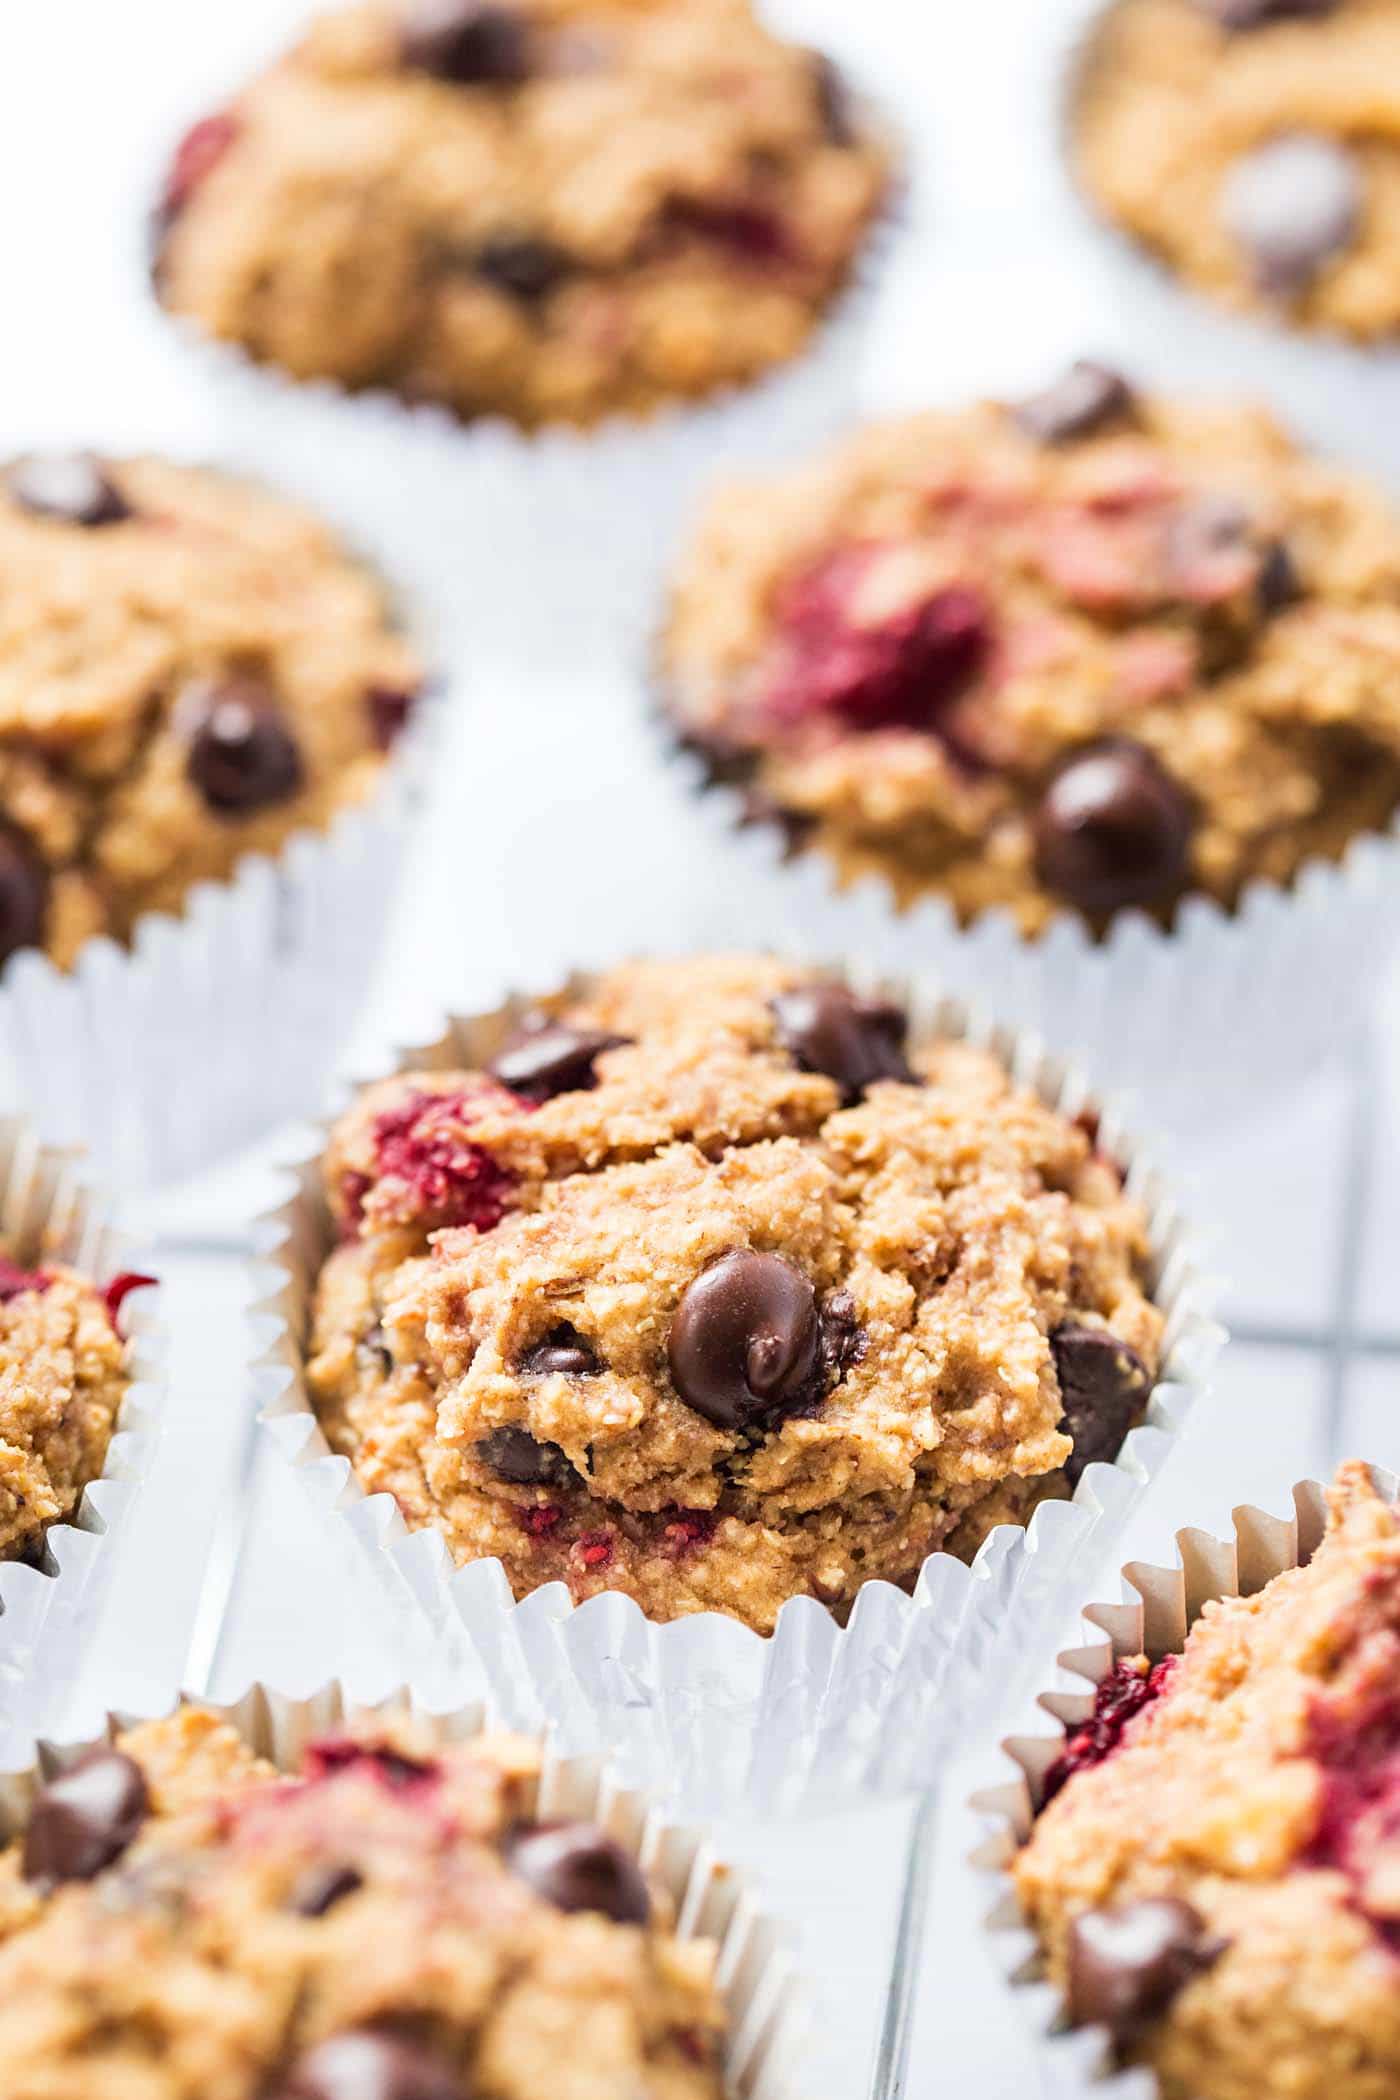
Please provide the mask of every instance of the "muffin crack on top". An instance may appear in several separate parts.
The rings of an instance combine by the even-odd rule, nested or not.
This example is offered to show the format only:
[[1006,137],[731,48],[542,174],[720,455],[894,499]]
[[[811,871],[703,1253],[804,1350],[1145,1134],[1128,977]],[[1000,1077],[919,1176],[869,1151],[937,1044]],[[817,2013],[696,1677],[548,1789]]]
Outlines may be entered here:
[[910,1043],[900,1010],[772,961],[715,959],[627,965],[519,1028],[482,1071],[405,1073],[368,1088],[331,1134],[324,1183],[340,1237],[317,1278],[306,1378],[323,1430],[369,1491],[390,1491],[410,1525],[436,1527],[459,1562],[498,1557],[518,1595],[560,1579],[576,1599],[618,1589],[660,1621],[713,1608],[768,1633],[787,1597],[810,1594],[844,1614],[867,1578],[912,1585],[927,1554],[943,1546],[969,1557],[994,1523],[1025,1520],[1044,1494],[1063,1494],[1141,1418],[1160,1364],[1163,1318],[1152,1302],[1146,1219],[1088,1127],[1044,1105],[985,1051],[948,1041]]
[[805,469],[717,491],[679,564],[656,651],[660,695],[673,730],[718,780],[743,789],[751,815],[782,821],[793,844],[828,855],[839,881],[877,873],[903,904],[940,894],[964,923],[998,907],[1032,935],[1068,911],[1099,932],[1130,908],[1170,925],[1183,899],[1198,893],[1234,909],[1252,881],[1289,882],[1311,858],[1337,859],[1354,837],[1386,827],[1400,802],[1400,527],[1379,491],[1300,452],[1263,413],[1151,398],[1109,368],[1086,360],[1030,400],[913,417],[865,429]]
[[672,1902],[616,1839],[592,1822],[539,1817],[540,1754],[533,1743],[502,1736],[449,1745],[409,1720],[381,1720],[311,1742],[292,1774],[257,1758],[227,1721],[193,1706],[89,1751],[38,1789],[19,1834],[0,1854],[0,2050],[7,2100],[92,2100],[97,2092],[146,2100],[460,2100],[646,2092],[660,2100],[720,2100],[726,2023],[711,1940],[677,1938]]
[[169,310],[299,378],[386,389],[472,417],[497,414],[521,425],[584,424],[745,383],[795,356],[851,276],[890,179],[887,148],[867,131],[831,62],[766,33],[743,0],[520,0],[407,0],[331,12],[229,106],[197,124],[177,149],[157,215],[155,284]]
[[1309,1565],[1278,1575],[1256,1594],[1209,1601],[1179,1657],[1123,1659],[1100,1686],[1092,1718],[1072,1733],[1046,1780],[1042,1810],[1014,1868],[1017,1889],[1075,2021],[1107,2025],[1123,2060],[1151,2065],[1166,2100],[1382,2100],[1400,2085],[1400,1520],[1359,1462],[1338,1471],[1325,1537]]

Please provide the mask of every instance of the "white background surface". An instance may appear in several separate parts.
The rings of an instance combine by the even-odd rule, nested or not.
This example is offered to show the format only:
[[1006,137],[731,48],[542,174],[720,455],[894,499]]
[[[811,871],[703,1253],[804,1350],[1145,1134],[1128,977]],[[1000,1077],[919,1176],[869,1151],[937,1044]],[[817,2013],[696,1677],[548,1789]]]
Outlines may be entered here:
[[[849,53],[894,104],[916,150],[916,198],[875,331],[866,390],[872,407],[1029,383],[1080,350],[1121,352],[1144,377],[1267,386],[1315,436],[1394,474],[1400,463],[1400,417],[1376,414],[1393,373],[1219,324],[1139,280],[1067,210],[1052,158],[1049,86],[1067,0],[991,0],[979,10],[928,9],[911,0],[789,0],[783,15]],[[0,196],[5,230],[0,451],[46,436],[219,448],[216,407],[143,297],[141,216],[153,172],[171,138],[299,13],[295,1],[81,0],[78,8],[6,10],[6,59],[0,91]],[[1208,1419],[1198,1419],[1129,1543],[1134,1554],[1167,1559],[1177,1523],[1224,1528],[1232,1504],[1256,1498],[1282,1509],[1289,1483],[1348,1449],[1396,1464],[1400,1366],[1397,1024],[1393,1014],[1301,1098],[1262,1110],[1254,1127],[1176,1142],[1172,1153],[1197,1215],[1214,1229],[1239,1333]],[[607,945],[608,915],[644,886],[677,943],[744,935],[743,901],[708,880],[702,831],[649,770],[630,695],[580,670],[565,693],[523,692],[505,670],[475,667],[379,996],[350,1066],[370,1068],[386,1043],[423,1033],[440,1002],[481,996]],[[174,1400],[165,1448],[144,1509],[143,1548],[124,1567],[82,1695],[87,1705],[166,1692],[185,1667],[205,1561],[231,1575],[231,1607],[216,1658],[220,1690],[260,1675],[301,1690],[338,1671],[367,1693],[419,1666],[398,1648],[358,1570],[308,1528],[299,1496],[283,1478],[260,1478],[245,1535],[229,1522],[247,1409],[240,1248],[269,1183],[256,1165],[156,1220],[172,1236],[161,1259],[176,1329]],[[860,1810],[836,1826],[732,1834],[804,1933],[823,2018],[813,2091],[823,2100],[856,2100],[877,2015],[903,1812]],[[950,1781],[911,2092],[1033,2092],[1034,2066],[977,1941],[973,1894],[958,1862],[973,1834]],[[1329,1341],[1340,1312],[1370,1344],[1345,1362]],[[984,1774],[987,1746],[969,1745],[969,1769]]]

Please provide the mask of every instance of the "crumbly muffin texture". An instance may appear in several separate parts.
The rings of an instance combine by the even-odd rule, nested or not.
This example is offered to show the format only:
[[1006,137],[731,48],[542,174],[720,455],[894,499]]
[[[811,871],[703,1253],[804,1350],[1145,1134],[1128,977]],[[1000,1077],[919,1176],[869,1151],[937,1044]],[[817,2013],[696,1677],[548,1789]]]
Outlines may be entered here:
[[1107,9],[1085,53],[1074,110],[1074,156],[1087,192],[1110,218],[1199,289],[1240,308],[1374,342],[1400,331],[1400,109],[1393,88],[1400,71],[1400,0],[1119,0]]
[[390,1491],[412,1527],[436,1526],[458,1562],[499,1557],[518,1596],[559,1579],[577,1601],[610,1589],[630,1594],[657,1621],[713,1608],[768,1633],[785,1599],[810,1594],[844,1613],[869,1577],[910,1585],[934,1548],[971,1553],[994,1522],[1023,1520],[1043,1494],[1064,1494],[1090,1459],[1110,1458],[1145,1406],[1159,1358],[1162,1319],[1150,1300],[1144,1216],[1087,1130],[1011,1083],[992,1055],[945,1040],[907,1047],[902,1013],[773,961],[716,958],[624,966],[521,1028],[490,1057],[491,1070],[407,1073],[371,1088],[336,1128],[323,1167],[341,1236],[317,1282],[307,1382],[326,1435],[370,1491]]
[[317,22],[302,43],[221,112],[196,126],[176,153],[159,216],[157,287],[168,309],[290,374],[438,402],[464,418],[498,414],[523,426],[588,423],[745,383],[796,355],[849,277],[887,188],[887,152],[860,128],[841,78],[825,59],[767,34],[745,0],[407,0],[341,9]]
[[127,1274],[104,1289],[58,1263],[26,1271],[0,1254],[0,1562],[39,1556],[48,1526],[72,1518],[89,1483],[100,1476],[128,1387],[124,1343],[118,1330],[118,1311],[127,1290],[150,1280]]
[[191,1707],[91,1753],[37,1795],[25,1830],[0,1857],[0,2052],[8,2100],[307,2100],[599,2100],[622,2092],[642,2100],[719,2100],[723,2012],[714,1987],[712,1943],[676,1940],[664,1895],[651,1890],[629,1854],[594,1825],[535,1821],[536,1750],[504,1736],[446,1748],[410,1728],[383,1726],[313,1743],[294,1777],[254,1757],[229,1724]]
[[0,474],[0,963],[19,948],[40,947],[65,968],[95,934],[125,941],[144,912],[177,910],[195,882],[228,877],[245,854],[276,851],[293,831],[328,826],[339,811],[369,794],[422,678],[412,650],[390,625],[381,585],[311,515],[285,501],[219,474],[142,458],[113,462],[69,455],[18,460]]
[[1337,1474],[1326,1537],[1309,1566],[1280,1575],[1258,1594],[1208,1603],[1180,1659],[1120,1664],[1100,1691],[1095,1718],[1074,1733],[1047,1786],[1051,1796],[1015,1866],[1017,1889],[1076,2019],[1108,2023],[1126,2059],[1151,2065],[1168,2100],[1386,2100],[1400,2088],[1400,1522],[1361,1464],[1349,1463]]
[[1132,907],[1168,923],[1184,895],[1200,891],[1232,907],[1251,880],[1288,881],[1310,856],[1337,857],[1355,835],[1387,824],[1400,800],[1400,532],[1379,492],[1302,454],[1263,414],[1142,397],[1120,374],[1085,361],[1033,399],[872,426],[803,471],[718,491],[681,562],[658,648],[658,679],[671,724],[720,780],[743,786],[754,814],[782,821],[793,844],[826,852],[842,880],[877,872],[903,902],[940,893],[964,921],[999,906],[1031,934],[1068,908],[1098,930]]

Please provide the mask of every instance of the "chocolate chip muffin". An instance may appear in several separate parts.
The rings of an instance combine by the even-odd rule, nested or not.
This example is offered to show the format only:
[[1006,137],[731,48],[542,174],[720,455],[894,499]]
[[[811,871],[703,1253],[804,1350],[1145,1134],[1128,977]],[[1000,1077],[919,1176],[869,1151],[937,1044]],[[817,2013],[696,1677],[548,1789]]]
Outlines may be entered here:
[[89,1753],[37,1792],[22,1833],[0,1857],[0,2051],[8,2100],[211,2100],[583,2100],[617,2092],[653,2100],[720,2100],[723,2011],[714,1987],[712,1943],[676,1939],[665,1893],[652,1889],[627,1850],[593,1824],[536,1819],[538,1756],[532,1745],[496,1737],[446,1747],[398,1727],[313,1742],[295,1776],[280,1775],[213,1714],[191,1707]]
[[127,1294],[153,1280],[127,1271],[102,1288],[69,1268],[53,1263],[26,1270],[0,1253],[0,1562],[41,1559],[47,1527],[73,1518],[87,1486],[101,1474],[128,1388],[124,1344],[117,1322]]
[[24,458],[0,473],[0,963],[22,948],[43,949],[64,968],[95,934],[126,942],[143,913],[178,910],[193,883],[228,877],[245,854],[276,852],[296,830],[328,827],[338,812],[371,793],[422,677],[411,647],[392,629],[381,585],[306,511],[220,474],[146,459],[105,462],[84,454]]
[[850,277],[888,186],[887,149],[866,131],[837,72],[824,58],[767,34],[745,0],[404,0],[343,8],[316,23],[301,43],[225,110],[197,125],[177,151],[158,216],[157,289],[170,311],[300,379],[327,379],[346,389],[382,387],[470,418],[497,415],[519,425],[586,424],[747,383],[796,356]]
[[1372,341],[1400,331],[1400,114],[1390,90],[1400,70],[1400,0],[1117,0],[1106,12],[1085,53],[1073,116],[1077,170],[1090,196],[1114,222],[1201,290],[1238,307]]
[[1382,2100],[1400,2087],[1400,1522],[1355,1462],[1338,1472],[1326,1536],[1309,1566],[1279,1575],[1257,1594],[1208,1602],[1180,1657],[1120,1662],[1099,1689],[1094,1717],[1072,1733],[1045,1781],[1046,1804],[1015,1867],[1017,1887],[1076,2021],[1107,2024],[1126,2059],[1151,2065],[1168,2100]]
[[1311,856],[1337,857],[1357,834],[1387,825],[1400,799],[1400,528],[1376,491],[1301,454],[1264,415],[1146,398],[1110,369],[1084,362],[1034,399],[867,428],[803,471],[719,491],[680,564],[657,656],[668,719],[718,779],[745,786],[752,813],[782,820],[794,842],[829,854],[842,880],[876,871],[904,903],[935,892],[965,921],[1000,906],[1031,934],[1068,908],[1098,930],[1132,907],[1166,924],[1193,891],[1232,907],[1252,880],[1288,881]]
[[307,1385],[327,1437],[369,1491],[390,1491],[410,1526],[437,1528],[458,1563],[499,1558],[518,1597],[558,1579],[577,1600],[619,1590],[659,1622],[714,1609],[767,1634],[788,1597],[814,1596],[843,1616],[869,1578],[910,1586],[937,1547],[970,1557],[990,1528],[1070,1490],[1087,1462],[1110,1458],[1144,1410],[1160,1361],[1163,1320],[1151,1301],[1145,1218],[1088,1131],[1013,1083],[991,1054],[946,1040],[908,1043],[903,1012],[776,963],[738,958],[624,966],[521,1026],[482,1070],[409,1072],[371,1087],[333,1131],[323,1177],[340,1236],[317,1281]]

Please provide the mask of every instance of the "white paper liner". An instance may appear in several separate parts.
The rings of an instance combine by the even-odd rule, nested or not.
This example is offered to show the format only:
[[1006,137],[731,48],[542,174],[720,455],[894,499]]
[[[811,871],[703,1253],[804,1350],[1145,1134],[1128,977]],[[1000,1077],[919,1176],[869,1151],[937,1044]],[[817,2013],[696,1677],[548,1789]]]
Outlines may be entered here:
[[[833,301],[800,355],[748,385],[661,409],[647,419],[613,417],[587,430],[555,425],[529,433],[498,417],[467,423],[439,406],[409,403],[379,389],[348,394],[331,381],[299,382],[203,336],[184,316],[169,316],[205,386],[208,417],[240,459],[327,505],[375,544],[388,544],[394,567],[415,578],[450,645],[470,649],[473,664],[516,677],[559,680],[556,712],[569,706],[574,678],[590,665],[611,669],[636,608],[654,597],[685,520],[711,481],[737,469],[793,462],[843,428],[857,405],[862,347],[897,207],[868,231],[849,284]],[[541,716],[550,713],[546,694],[535,695]]]
[[[454,1569],[443,1538],[432,1529],[410,1534],[389,1494],[366,1495],[346,1458],[331,1454],[305,1392],[302,1352],[316,1276],[335,1239],[320,1181],[321,1137],[296,1172],[294,1193],[259,1229],[269,1261],[259,1324],[269,1343],[254,1376],[266,1432],[298,1474],[318,1511],[338,1513],[388,1596],[434,1635],[452,1680],[482,1691],[507,1724],[530,1728],[552,1720],[570,1749],[610,1751],[630,1778],[707,1809],[811,1807],[865,1790],[887,1795],[930,1783],[946,1753],[990,1715],[1087,1559],[1115,1537],[1173,1446],[1182,1420],[1206,1385],[1223,1335],[1210,1316],[1214,1292],[1160,1174],[1105,1105],[1100,1137],[1150,1218],[1154,1295],[1166,1316],[1162,1373],[1142,1426],[1130,1432],[1116,1463],[1088,1466],[1071,1501],[1042,1504],[1027,1527],[998,1526],[969,1567],[944,1552],[928,1559],[912,1596],[883,1581],[865,1586],[844,1631],[815,1599],[790,1599],[770,1640],[717,1612],[656,1625],[623,1595],[602,1595],[576,1607],[558,1582],[515,1602],[500,1562],[490,1559]],[[1044,1056],[1035,1040],[996,1029],[954,1002],[866,970],[845,970],[848,981],[907,1005],[915,1041],[943,1034],[986,1044],[1020,1080],[1072,1115],[1098,1105],[1077,1073]],[[490,1014],[452,1018],[434,1041],[399,1054],[398,1069],[481,1067],[531,999],[514,998]],[[556,996],[578,996],[589,980],[577,975]]]
[[[1183,1651],[1188,1634],[1208,1600],[1256,1593],[1277,1575],[1308,1561],[1320,1542],[1326,1527],[1327,1488],[1311,1479],[1293,1487],[1293,1511],[1283,1518],[1248,1504],[1233,1511],[1234,1538],[1222,1539],[1188,1528],[1176,1534],[1179,1565],[1174,1569],[1133,1562],[1121,1570],[1123,1603],[1090,1606],[1082,1613],[1090,1640],[1057,1656],[1060,1682],[1037,1702],[1055,1724],[1054,1732],[1009,1736],[1001,1747],[1017,1769],[1011,1780],[979,1791],[972,1799],[987,1828],[973,1862],[984,1870],[990,1904],[985,1924],[997,1967],[1009,1982],[1018,2011],[1034,2039],[1047,2094],[1078,2095],[1090,2085],[1120,2100],[1156,2100],[1157,2082],[1146,2069],[1117,2070],[1108,2031],[1097,2027],[1069,2028],[1063,1997],[1046,1979],[1037,1939],[1022,1917],[1009,1874],[1010,1864],[1031,1830],[1046,1773],[1071,1729],[1092,1715],[1095,1688],[1119,1659],[1145,1653],[1154,1661]],[[1374,1486],[1392,1505],[1400,1503],[1400,1477],[1372,1466]]]
[[[600,1759],[563,1756],[543,1732],[537,1732],[542,1762],[534,1813],[596,1822],[620,1842],[675,1905],[675,1937],[682,1942],[708,1938],[716,1947],[716,1986],[729,2018],[723,2068],[731,2100],[797,2100],[810,2087],[802,2073],[808,2015],[785,1928],[766,1912],[753,1882],[719,1856],[704,1832],[675,1824]],[[333,1683],[310,1697],[294,1698],[258,1683],[229,1705],[195,1700],[233,1725],[256,1752],[290,1771],[317,1736],[382,1715],[412,1715],[445,1744],[469,1741],[487,1731],[488,1721],[477,1705],[428,1714],[406,1692],[374,1706],[356,1705]],[[109,1715],[103,1727],[79,1742],[33,1744],[21,1753],[6,1745],[6,1769],[0,1771],[0,1845],[22,1831],[36,1790],[73,1758],[142,1720],[162,1717],[170,1704],[147,1712]]]
[[[163,1401],[164,1363],[158,1324],[160,1294],[149,1289],[133,1294],[120,1309],[130,1382],[100,1477],[89,1484],[71,1521],[49,1527],[39,1565],[0,1560],[0,1731],[21,1721],[36,1723],[51,1701],[61,1703],[76,1681],[83,1648],[153,1455]],[[69,1265],[103,1289],[119,1272],[142,1264],[114,1225],[103,1200],[86,1185],[84,1166],[70,1153],[40,1144],[31,1128],[17,1119],[0,1119],[0,1239],[6,1253],[24,1267],[55,1260]]]
[[[368,800],[340,812],[325,832],[302,829],[273,854],[247,855],[227,880],[201,882],[189,891],[178,914],[150,913],[137,922],[129,947],[103,936],[86,942],[67,973],[37,949],[21,950],[0,972],[0,1108],[24,1113],[47,1141],[85,1149],[105,1183],[132,1193],[191,1177],[282,1122],[313,1111],[368,990],[446,701],[430,688],[388,758]],[[394,590],[400,622],[418,640],[430,675],[439,661],[430,624]],[[356,535],[348,551],[388,578],[380,541]],[[197,465],[241,477],[247,463],[200,452]],[[127,446],[179,457],[183,447]],[[265,479],[274,491],[286,489],[275,471]]]

